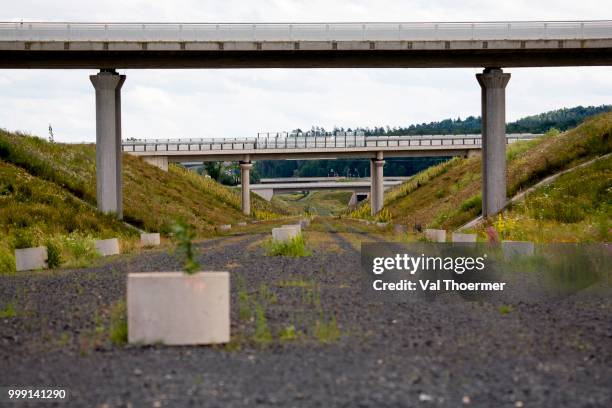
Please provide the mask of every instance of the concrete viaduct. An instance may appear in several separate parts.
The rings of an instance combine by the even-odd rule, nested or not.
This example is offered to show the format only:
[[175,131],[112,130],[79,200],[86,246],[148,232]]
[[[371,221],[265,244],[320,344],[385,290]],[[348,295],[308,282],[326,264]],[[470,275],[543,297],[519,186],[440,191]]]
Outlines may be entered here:
[[[505,88],[511,76],[501,68],[514,67],[584,66],[612,65],[612,21],[549,21],[543,22],[371,23],[332,23],[184,24],[0,22],[0,68],[77,69],[100,69],[99,73],[90,77],[96,93],[97,200],[99,209],[122,217],[121,168],[121,88],[126,78],[115,69],[160,68],[392,68],[479,67],[485,69],[476,78],[481,88],[482,115],[483,197],[483,215],[488,216],[497,213],[506,204],[506,185]],[[380,150],[369,151],[374,175],[384,163]],[[243,170],[248,171],[251,161],[244,161]],[[383,196],[379,190],[372,196]]]
[[[260,134],[255,138],[209,139],[167,139],[127,140],[122,143],[123,152],[142,157],[145,161],[167,171],[169,162],[190,163],[208,161],[239,161],[241,170],[242,190],[242,209],[245,214],[250,214],[250,186],[249,179],[252,160],[270,160],[289,159],[300,160],[315,159],[370,158],[370,187],[371,209],[373,215],[382,209],[384,189],[383,176],[384,157],[403,157],[468,156],[482,150],[481,134],[460,135],[403,136],[368,137],[351,132],[339,132],[332,134],[289,134],[284,132],[275,134]],[[521,140],[526,140],[541,136],[529,134],[507,134],[505,143],[512,143]]]

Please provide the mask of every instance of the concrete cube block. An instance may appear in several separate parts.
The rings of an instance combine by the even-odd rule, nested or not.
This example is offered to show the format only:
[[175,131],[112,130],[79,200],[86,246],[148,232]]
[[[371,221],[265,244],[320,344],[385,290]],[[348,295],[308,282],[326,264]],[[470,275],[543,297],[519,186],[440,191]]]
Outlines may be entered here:
[[291,226],[287,227],[272,228],[272,234],[273,240],[278,241],[288,241],[298,236],[299,235],[299,231]]
[[119,242],[117,238],[110,238],[112,239],[99,240],[95,241],[95,248],[98,253],[102,256],[106,256],[115,255],[119,254],[120,252]]
[[292,228],[296,229],[298,234],[302,233],[301,232],[301,225],[299,224],[291,224],[289,225],[283,225],[280,227],[285,228]]
[[15,249],[16,271],[23,271],[41,269],[45,269],[48,267],[47,262],[48,257],[47,252],[47,248],[45,246],[41,246],[37,247],[19,249]]
[[144,246],[159,246],[161,242],[159,233],[141,233],[141,244]]
[[400,234],[407,233],[407,226],[405,225],[399,224],[395,224],[394,227],[394,233],[396,234]]
[[452,242],[463,243],[475,243],[477,240],[477,235],[475,234],[470,234],[454,232],[452,234]]
[[533,255],[535,251],[535,247],[534,242],[526,241],[501,241],[502,249],[505,261],[508,261],[514,259]]
[[150,273],[128,273],[127,295],[128,343],[179,345],[193,345],[223,343],[230,342],[230,280],[228,272],[201,272],[191,275],[180,272],[154,272]]
[[227,231],[231,230],[231,226],[230,224],[226,224],[224,225],[220,225],[219,229],[222,231]]
[[425,229],[424,232],[426,238],[431,241],[436,242],[446,242],[446,230],[436,229]]

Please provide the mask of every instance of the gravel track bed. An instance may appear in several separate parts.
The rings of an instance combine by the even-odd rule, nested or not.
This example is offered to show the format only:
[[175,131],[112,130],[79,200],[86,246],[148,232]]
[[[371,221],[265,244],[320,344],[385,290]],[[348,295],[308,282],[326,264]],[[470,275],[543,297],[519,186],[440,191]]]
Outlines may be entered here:
[[[584,293],[540,304],[517,304],[511,313],[500,315],[499,304],[484,302],[467,302],[454,295],[439,301],[404,304],[370,302],[360,296],[360,255],[339,235],[331,234],[343,251],[329,252],[318,250],[306,258],[267,257],[262,249],[244,250],[264,235],[220,238],[198,244],[203,269],[231,271],[232,279],[232,345],[223,347],[150,347],[120,346],[95,338],[96,327],[105,324],[112,305],[125,297],[125,281],[127,272],[179,269],[179,262],[165,251],[151,251],[137,255],[122,256],[92,268],[31,273],[0,278],[0,300],[15,303],[16,317],[0,319],[0,385],[45,386],[67,387],[70,397],[69,403],[57,406],[147,406],[180,407],[289,406],[322,407],[340,406],[387,407],[403,406],[554,407],[612,407],[612,296],[590,296]],[[255,322],[238,318],[238,281],[253,300],[260,299],[263,284],[272,300],[267,301],[266,318],[274,340],[265,347],[251,341]],[[316,337],[313,328],[319,320],[336,319],[340,337],[327,343]],[[300,335],[293,341],[279,341],[278,332],[292,324]]]

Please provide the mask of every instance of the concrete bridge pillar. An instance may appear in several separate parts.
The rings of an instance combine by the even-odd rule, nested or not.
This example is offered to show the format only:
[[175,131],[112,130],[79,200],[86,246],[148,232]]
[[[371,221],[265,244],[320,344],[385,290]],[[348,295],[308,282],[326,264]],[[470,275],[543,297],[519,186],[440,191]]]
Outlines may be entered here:
[[376,214],[383,208],[384,202],[384,190],[383,167],[385,162],[383,159],[382,152],[378,152],[376,159],[371,159],[371,192],[370,196],[371,200],[371,216]]
[[482,213],[484,217],[493,215],[502,210],[506,203],[506,144],[505,103],[505,88],[510,78],[510,74],[504,72],[498,68],[486,68],[481,75],[477,73],[476,77],[481,87],[482,119],[482,176],[483,180],[482,189]]
[[96,172],[97,206],[100,211],[107,213],[114,213],[120,220],[122,216],[122,170],[121,121],[121,88],[127,76],[118,74],[113,70],[102,70],[96,75],[91,75],[90,79],[95,89],[96,97]]
[[245,215],[251,215],[250,202],[250,171],[253,166],[251,162],[240,161],[241,175],[242,197],[242,210]]

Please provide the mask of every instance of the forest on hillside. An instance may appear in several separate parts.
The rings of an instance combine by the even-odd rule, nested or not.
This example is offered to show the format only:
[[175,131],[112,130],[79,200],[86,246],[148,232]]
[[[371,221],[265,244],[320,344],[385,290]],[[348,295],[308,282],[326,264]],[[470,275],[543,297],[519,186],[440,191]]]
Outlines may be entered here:
[[[315,177],[337,176],[358,177],[369,176],[369,161],[364,159],[346,160],[299,160],[259,161],[255,163],[251,176],[252,182],[257,182],[260,178],[283,177]],[[553,128],[563,131],[573,128],[590,116],[612,110],[612,105],[563,108],[522,118],[507,124],[507,133],[544,133]],[[366,136],[428,135],[437,134],[477,134],[481,132],[481,117],[470,116],[466,118],[448,119],[428,123],[414,124],[407,127],[378,127],[334,128],[329,131],[363,131]],[[449,158],[445,157],[413,158],[387,158],[383,173],[389,176],[409,176]],[[220,164],[211,164],[199,171],[208,174],[225,184],[235,184],[239,182],[239,169],[235,166],[224,167]],[[314,125],[309,131],[324,133],[329,130]],[[294,132],[302,132],[302,129],[295,129]]]

